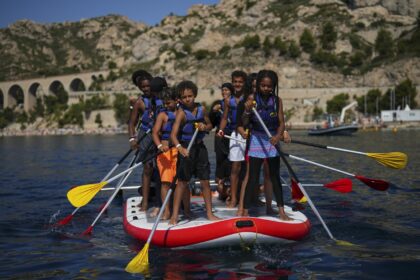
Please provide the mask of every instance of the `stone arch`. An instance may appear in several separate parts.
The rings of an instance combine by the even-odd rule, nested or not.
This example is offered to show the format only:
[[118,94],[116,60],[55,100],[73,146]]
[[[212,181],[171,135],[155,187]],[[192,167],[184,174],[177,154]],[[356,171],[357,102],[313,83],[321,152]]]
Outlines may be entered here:
[[72,80],[70,84],[70,90],[73,91],[86,91],[86,87],[83,81],[79,78],[76,78]]
[[9,101],[7,105],[9,107],[19,106],[23,106],[25,100],[24,99],[24,92],[21,86],[20,86],[16,84],[12,86],[11,86],[8,92],[8,101]]
[[49,94],[58,95],[61,90],[64,90],[65,92],[65,88],[62,82],[57,80],[54,80],[50,85],[48,90]]
[[4,109],[5,102],[4,101],[4,95],[2,90],[0,88],[0,110]]
[[31,110],[36,104],[36,101],[37,97],[41,97],[43,92],[42,86],[37,82],[33,82],[35,83],[31,84],[28,90],[27,96],[26,99],[26,108],[27,110]]

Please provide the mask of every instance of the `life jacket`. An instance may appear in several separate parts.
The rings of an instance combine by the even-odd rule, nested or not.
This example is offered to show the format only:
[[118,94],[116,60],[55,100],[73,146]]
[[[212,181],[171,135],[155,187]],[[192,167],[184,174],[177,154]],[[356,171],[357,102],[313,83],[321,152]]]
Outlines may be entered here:
[[161,129],[161,140],[169,140],[172,129],[173,124],[175,120],[175,113],[171,111],[166,110],[163,112],[165,112],[168,118],[167,122],[165,124]]
[[162,100],[158,98],[154,98],[146,97],[143,96],[142,99],[145,105],[145,110],[142,115],[141,118],[141,128],[145,131],[152,129],[153,126],[155,121],[156,116],[164,109],[164,105]]
[[[180,131],[180,135],[179,137],[180,141],[184,142],[188,142],[191,140],[195,130],[194,124],[204,122],[204,116],[203,107],[198,103],[194,103],[197,107],[197,114],[194,116],[192,112],[186,106],[182,105],[180,106],[183,110],[185,113],[186,117],[186,121],[181,130]],[[197,137],[196,136],[196,141],[204,138],[205,134],[205,132],[203,132],[199,131]]]
[[[255,98],[257,105],[256,109],[263,121],[266,126],[271,133],[271,134],[275,134],[280,124],[278,117],[278,97],[271,94],[265,103],[259,94],[255,94]],[[261,126],[257,117],[253,113],[251,121],[253,130],[256,131],[265,133],[265,129]]]
[[[236,98],[233,96],[232,95],[229,101],[229,105],[228,122],[225,132],[231,132],[235,130],[236,130],[237,122],[237,107]],[[242,101],[243,97],[244,96],[241,96],[238,102]]]

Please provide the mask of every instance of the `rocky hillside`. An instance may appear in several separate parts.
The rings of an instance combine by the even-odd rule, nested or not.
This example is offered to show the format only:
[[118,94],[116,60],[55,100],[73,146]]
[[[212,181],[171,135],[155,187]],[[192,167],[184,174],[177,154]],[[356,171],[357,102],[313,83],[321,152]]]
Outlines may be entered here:
[[0,31],[0,80],[8,80],[112,68],[114,74],[109,82],[114,89],[130,89],[129,77],[133,70],[140,68],[148,69],[154,74],[165,75],[172,83],[186,78],[194,80],[203,88],[215,88],[229,78],[231,71],[238,68],[251,72],[266,67],[279,72],[281,87],[332,87],[368,85],[373,86],[387,86],[409,77],[415,84],[420,84],[420,34],[417,15],[420,8],[417,0],[344,0],[221,0],[219,4],[211,6],[197,5],[190,8],[187,16],[169,15],[153,28],[117,15],[94,18],[81,21],[43,25],[28,21],[19,21]]

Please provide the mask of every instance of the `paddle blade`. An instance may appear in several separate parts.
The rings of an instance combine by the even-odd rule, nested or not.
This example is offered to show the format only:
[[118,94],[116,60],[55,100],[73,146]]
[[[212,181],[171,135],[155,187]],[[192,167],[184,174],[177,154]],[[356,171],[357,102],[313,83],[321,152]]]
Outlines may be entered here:
[[140,273],[144,275],[148,273],[149,264],[148,255],[149,243],[146,243],[142,250],[138,253],[136,257],[131,260],[127,265],[125,269],[127,272],[132,273]]
[[356,178],[367,185],[368,186],[376,190],[383,191],[387,190],[388,189],[390,185],[388,182],[378,179],[372,179],[364,177],[359,175],[355,175],[355,179]]
[[69,214],[69,215],[62,219],[55,224],[58,226],[63,226],[69,223],[73,217],[73,214]]
[[292,179],[291,182],[292,195],[292,199],[300,203],[304,203],[308,201],[307,200],[303,193],[301,191],[296,181]]
[[93,226],[90,226],[81,234],[85,236],[87,235],[91,235],[93,230]]
[[344,246],[359,246],[357,245],[352,243],[344,240],[335,240],[337,245]]
[[343,178],[327,184],[324,184],[324,187],[334,190],[341,193],[347,193],[352,191],[352,182],[351,180],[347,178]]
[[408,158],[406,154],[399,152],[392,152],[388,153],[366,153],[369,157],[373,158],[381,164],[385,166],[390,167],[396,169],[400,169],[404,168],[407,164]]
[[81,207],[86,205],[108,182],[104,181],[99,183],[91,184],[84,185],[75,187],[68,191],[67,196],[67,197],[71,204],[75,207]]

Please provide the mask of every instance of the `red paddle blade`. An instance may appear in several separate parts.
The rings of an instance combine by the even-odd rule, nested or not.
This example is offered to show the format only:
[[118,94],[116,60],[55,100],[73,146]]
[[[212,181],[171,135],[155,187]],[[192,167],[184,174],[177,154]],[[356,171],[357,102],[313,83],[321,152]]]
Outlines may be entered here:
[[292,199],[298,202],[304,197],[304,195],[299,188],[297,183],[296,181],[292,179],[291,182],[291,186],[292,192],[291,190],[292,198]]
[[89,226],[82,234],[83,235],[91,235],[92,234],[93,226]]
[[70,214],[64,218],[56,223],[57,226],[63,226],[69,223],[73,217],[73,214]]
[[352,182],[350,179],[346,178],[343,178],[327,184],[324,184],[324,187],[334,190],[341,193],[347,193],[352,191]]
[[376,190],[383,191],[387,190],[388,189],[390,185],[388,182],[378,179],[372,179],[364,177],[359,175],[355,175],[355,178],[366,184],[368,186]]

